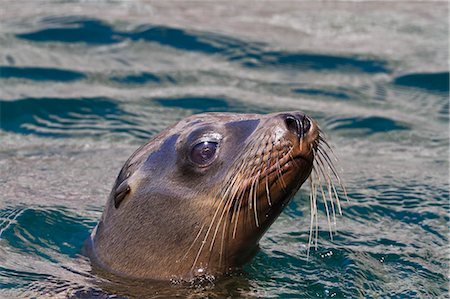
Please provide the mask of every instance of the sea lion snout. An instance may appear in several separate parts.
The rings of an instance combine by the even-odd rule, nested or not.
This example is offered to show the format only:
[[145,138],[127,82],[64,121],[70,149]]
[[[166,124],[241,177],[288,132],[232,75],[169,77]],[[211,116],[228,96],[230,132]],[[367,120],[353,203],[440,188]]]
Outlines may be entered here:
[[266,120],[263,125],[265,131],[263,134],[267,136],[270,135],[269,139],[277,149],[283,148],[289,149],[290,153],[282,151],[283,153],[293,155],[294,157],[301,156],[305,159],[312,161],[313,157],[312,152],[316,145],[320,130],[316,122],[310,117],[302,111],[294,111],[292,112],[284,112],[271,114],[267,115]]

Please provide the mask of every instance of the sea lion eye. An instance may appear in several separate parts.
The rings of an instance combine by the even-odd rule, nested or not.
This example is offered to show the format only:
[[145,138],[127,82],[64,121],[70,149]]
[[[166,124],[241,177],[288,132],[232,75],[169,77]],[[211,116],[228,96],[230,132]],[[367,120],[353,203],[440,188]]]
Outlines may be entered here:
[[192,149],[190,157],[192,162],[201,166],[206,166],[210,164],[215,157],[216,149],[217,151],[218,144],[217,142],[205,141],[195,145]]

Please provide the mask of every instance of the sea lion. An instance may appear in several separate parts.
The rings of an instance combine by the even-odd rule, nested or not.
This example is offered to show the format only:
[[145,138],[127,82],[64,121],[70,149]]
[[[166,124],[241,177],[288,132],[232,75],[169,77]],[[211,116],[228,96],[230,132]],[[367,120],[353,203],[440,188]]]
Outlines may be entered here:
[[193,115],[180,121],[162,132],[135,151],[122,168],[113,187],[101,218],[88,241],[88,253],[94,265],[114,274],[130,278],[159,280],[190,279],[199,275],[216,275],[226,273],[240,267],[253,256],[258,247],[258,242],[311,173],[321,138],[317,123],[302,112],[285,112],[265,115],[251,114],[211,113]]

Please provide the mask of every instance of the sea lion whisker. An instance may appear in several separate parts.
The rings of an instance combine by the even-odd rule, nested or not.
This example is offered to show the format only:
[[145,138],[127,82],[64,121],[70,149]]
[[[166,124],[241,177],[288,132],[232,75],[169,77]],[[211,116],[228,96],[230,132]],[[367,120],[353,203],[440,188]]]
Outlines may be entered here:
[[316,182],[314,176],[314,172],[311,172],[310,179],[311,177],[311,188],[312,200],[313,214],[312,212],[314,222],[313,226],[315,227],[314,229],[315,249],[317,250],[318,230],[318,218],[317,199],[317,187]]
[[[221,266],[223,257],[223,248],[225,237],[225,233],[228,223],[228,221],[224,221],[224,226],[223,226],[221,242],[220,250],[220,254],[219,267]],[[227,214],[225,218],[226,220],[228,217],[228,215],[230,210],[228,208],[227,210]]]
[[341,183],[341,179],[338,172],[335,167],[333,163],[328,155],[326,151],[324,151],[319,145],[318,150],[318,152],[320,152],[329,166],[339,183]]
[[[339,161],[338,157],[336,155],[330,146],[325,142],[319,142],[319,146],[318,148],[319,150],[322,154],[324,158],[327,162],[332,170],[334,175],[335,175],[339,182],[340,184],[341,182],[341,178],[338,171],[337,170],[335,164],[334,166],[334,162],[338,163]],[[329,150],[328,151],[323,148],[322,144],[328,145],[327,146]],[[329,154],[328,153],[332,154],[335,161],[333,162]]]
[[337,207],[340,215],[342,216],[342,211],[340,202],[340,198],[337,191],[335,186],[333,182],[332,181],[331,186],[332,187],[334,194],[335,199],[336,197]]
[[[231,222],[233,222],[233,218],[235,218],[233,232],[233,239],[237,238],[236,237],[237,227],[239,220],[239,216],[241,209],[243,199],[244,201],[244,196],[247,189],[245,185],[239,183],[237,191],[241,190],[237,200],[235,202],[234,207],[234,211],[233,216]],[[242,167],[248,168],[248,163],[242,163]],[[243,177],[248,177],[244,175]]]
[[237,215],[235,221],[233,232],[233,239],[235,239],[237,230],[237,227],[239,219],[240,212],[246,189],[244,188],[243,187],[240,196],[237,198],[239,198],[239,202],[237,210]]
[[270,192],[268,180],[268,175],[266,175],[265,178],[265,186],[267,201],[270,208],[272,205],[270,197]]
[[[235,187],[234,187],[238,177],[237,175],[231,179],[230,183],[229,183],[225,193],[223,196],[224,200],[222,201],[224,202],[222,212],[215,229],[212,240],[210,244],[210,248],[209,251],[212,251],[218,231],[224,215],[227,210],[227,216],[233,202],[234,196],[237,191]],[[225,228],[226,220],[225,222],[224,220],[224,230]],[[236,191],[231,191],[234,190]],[[226,216],[225,219],[227,218]]]
[[192,270],[194,270],[196,264],[199,258],[209,236],[209,234],[213,226],[213,224],[216,218],[221,206],[222,200],[218,200],[218,205],[216,209],[212,219],[209,225],[204,238],[202,241],[199,249],[193,263],[191,271]]
[[320,129],[319,134],[318,140],[325,143],[328,143],[327,139],[326,141],[325,132],[324,134],[323,130]]
[[318,141],[321,143],[325,144],[336,159],[337,160],[338,160],[336,155],[335,155],[333,147],[331,146],[323,135],[324,135],[322,131],[321,133],[319,133]]
[[258,167],[254,166],[251,173],[250,177],[252,180],[252,184],[251,182],[250,189],[248,199],[249,208],[252,209],[253,207],[253,201],[252,203],[253,196],[252,198],[255,181],[254,175],[255,171],[255,169]]
[[[259,227],[258,215],[257,204],[257,190],[255,190],[253,198],[254,204],[254,214],[256,227]],[[261,171],[260,169],[255,179],[256,185],[258,189],[260,179]]]
[[193,242],[191,243],[190,247],[189,247],[184,255],[181,260],[184,260],[187,256],[190,251],[193,247],[196,242],[200,236],[202,231],[203,231],[205,224],[203,224],[200,229]]
[[[339,163],[339,159],[334,150],[328,143],[328,142],[322,139],[322,141],[320,140],[318,140],[320,148],[326,156],[327,158],[330,162],[330,164],[334,165],[335,161],[337,163]],[[325,146],[323,146],[324,144]],[[326,146],[326,148],[324,147]]]
[[[229,206],[226,207],[227,213],[226,217],[223,219],[228,219],[228,215],[231,208],[232,203],[233,205],[232,215],[230,221],[224,221],[224,226],[223,226],[221,243],[220,252],[220,256],[219,265],[221,265],[223,256],[223,248],[225,236],[225,233],[228,222],[232,223],[235,216],[237,204],[236,196],[240,189],[241,189],[241,183],[236,186],[236,182],[238,182],[237,178],[239,177],[240,179],[240,176],[235,175],[231,185],[232,185],[233,192],[231,193],[230,197]],[[242,163],[237,173],[239,173],[245,168],[246,164],[247,163]],[[234,235],[235,231],[234,233],[233,231],[233,237]]]
[[[341,179],[339,175],[335,169],[333,164],[331,164],[331,161],[325,159],[329,168],[330,168],[333,173],[334,177],[338,180],[338,183],[342,190],[342,192],[343,192],[347,202],[349,202],[348,196],[344,181]],[[336,195],[337,197],[337,193],[335,188]],[[322,155],[325,153],[321,152]],[[333,186],[334,188],[334,184],[333,182]],[[338,196],[337,198],[339,198]]]
[[[331,178],[328,171],[327,173],[325,170],[325,166],[321,158],[320,152],[318,156],[317,154],[317,158],[318,160],[316,162],[319,169],[324,179],[325,183],[327,183],[327,188],[329,196],[332,209],[333,221],[335,228],[336,226],[336,215],[334,202],[332,194],[331,186],[332,182]],[[339,202],[339,198],[337,198],[336,201]]]
[[[237,230],[237,224],[238,226],[240,212],[243,200],[244,200],[244,196],[247,190],[248,189],[244,187],[246,186],[243,186],[241,192],[241,193],[239,196],[239,203],[237,209],[237,215],[235,219],[235,222],[233,232],[233,239],[235,239]],[[250,176],[248,177],[253,177],[253,175],[255,167],[254,167],[251,172]],[[252,191],[249,191],[249,195],[250,197],[250,192]]]
[[[240,177],[239,175],[234,175],[233,180],[232,178],[230,185],[229,183],[229,188],[234,191],[230,194],[231,199],[232,197],[233,203],[235,203],[235,200],[233,200],[235,198],[236,194],[237,193],[239,189],[239,184],[236,188],[236,183]],[[232,218],[234,217],[235,209],[234,207],[232,214]],[[237,173],[240,173],[241,168],[242,169],[242,165],[241,167]]]
[[315,214],[315,248],[317,251],[318,247],[318,239],[319,233],[318,218],[318,214],[317,195],[317,179],[315,176],[314,191],[314,196]]
[[315,227],[316,211],[315,207],[314,188],[315,188],[313,175],[312,171],[309,177],[310,187],[310,207],[311,211],[310,220],[310,237],[308,243],[308,250],[307,254],[309,257],[310,249],[311,245],[314,243],[313,240],[313,234],[315,239]]
[[[329,173],[326,173],[327,177],[326,179],[327,181],[327,188],[329,196],[330,201],[332,206],[333,215],[333,219],[335,230],[336,230],[337,223],[336,220],[336,206],[337,206],[341,216],[342,216],[342,212],[340,208],[340,201],[339,197],[335,192],[333,193],[332,185],[334,189],[334,184],[331,179],[331,177]],[[336,205],[334,204],[334,200],[336,200]],[[335,196],[336,194],[336,198]]]
[[309,260],[310,249],[312,240],[313,229],[314,225],[314,212],[315,214],[313,199],[313,181],[312,176],[309,177],[310,189],[310,197],[309,195],[310,201],[310,226],[308,242],[307,251],[307,260]]
[[[255,212],[256,210],[256,205],[255,207],[256,202],[254,202],[254,197],[257,191],[256,189],[255,191],[256,182],[258,178],[252,172],[251,179],[252,177],[252,181],[249,194],[248,196],[248,200],[250,211],[252,208]],[[255,219],[256,224],[257,223],[257,219]],[[253,168],[256,169],[256,166]]]
[[[220,200],[216,209],[216,212],[209,226],[204,238],[202,242],[199,250],[192,266],[192,269],[196,268],[195,267],[195,265],[200,255],[204,245],[206,242],[207,238],[209,234],[209,231],[211,228],[217,213],[218,212],[221,205],[219,204],[221,203]],[[199,237],[204,228],[204,227],[206,224],[204,223],[200,229],[199,232],[194,240],[191,244],[184,257],[183,256],[183,260],[185,257],[192,248]]]
[[266,166],[264,172],[266,173],[265,178],[265,183],[266,195],[269,207],[273,206],[272,205],[270,195],[270,191],[269,184],[268,179],[269,181],[269,175],[268,171],[269,171],[272,160],[273,142],[271,142],[271,146],[270,148]]
[[[254,214],[256,227],[259,227],[258,213],[257,204],[258,186],[259,188],[261,177],[262,171],[262,167],[264,167],[265,166],[264,161],[264,154],[261,154],[259,158],[258,164],[263,166],[258,170],[258,172],[256,175],[255,180],[257,188],[254,193],[254,199],[253,197],[254,205]],[[266,177],[268,175],[267,173]]]
[[[220,228],[220,224],[222,223],[222,219],[224,219],[223,223],[222,236],[220,248],[219,257],[219,266],[221,265],[222,259],[223,250],[224,236],[228,221],[226,221],[227,218],[230,211],[231,205],[233,202],[233,198],[229,197],[226,204],[223,209],[220,217],[216,226],[216,227],[213,238],[211,242],[210,248],[210,252],[212,251],[213,245],[215,241],[218,229]],[[226,211],[226,215],[227,216],[223,217],[225,213]]]
[[223,216],[228,208],[227,208],[232,201],[232,197],[227,196],[232,189],[236,180],[237,176],[235,176],[228,185],[222,197],[223,206],[222,211],[222,212],[218,221],[217,220],[216,228],[214,231],[213,237],[210,244],[209,251],[212,251],[217,234],[218,230],[219,230],[220,224],[222,221]]
[[[341,189],[342,189],[342,193],[343,193],[345,198],[348,203],[349,201],[349,200],[347,192],[345,185],[346,184],[342,182],[338,182]],[[338,202],[340,202],[339,198],[338,193],[335,187],[334,183],[333,182],[333,187],[336,197],[338,200]],[[339,210],[340,208],[340,203],[339,204]],[[342,212],[341,213],[342,215]]]
[[286,184],[284,180],[281,172],[281,168],[279,160],[279,156],[277,154],[276,158],[277,158],[276,162],[277,166],[277,175],[282,187],[285,192],[286,192]]
[[332,153],[331,149],[329,147],[327,148],[323,145],[326,145],[327,144],[322,141],[319,141],[318,144],[318,146],[323,153],[327,155],[327,157],[330,161],[330,163],[338,162],[339,161],[336,156],[333,155],[332,157],[333,157],[335,161],[333,162],[329,154],[327,153]]
[[343,192],[347,202],[349,202],[348,194],[344,183],[341,183],[340,185],[343,190]]
[[333,235],[332,231],[333,231],[330,219],[330,215],[329,210],[327,204],[328,199],[327,201],[326,193],[328,193],[330,199],[331,209],[331,215],[333,219],[333,223],[335,228],[336,226],[336,216],[334,202],[332,197],[331,196],[331,190],[328,188],[328,192],[325,192],[324,187],[325,182],[328,186],[329,185],[329,181],[327,181],[327,178],[320,164],[318,164],[318,171],[323,178],[324,182],[321,181],[319,174],[318,175],[319,182],[322,195],[322,196],[326,210],[327,217],[329,229],[330,237],[331,240],[333,240]]
[[[234,175],[234,183],[235,185],[238,181],[237,179],[239,178],[239,185],[238,183],[236,187],[234,187],[234,191],[232,197],[233,198],[235,199],[237,194],[240,190],[242,190],[240,195],[238,196],[240,197],[242,196],[242,192],[245,191],[245,187],[242,184],[242,177],[244,177],[245,176]],[[233,222],[233,220],[235,217],[237,209],[238,204],[238,200],[234,200],[234,204],[231,222]],[[237,174],[242,173],[244,169],[246,169],[248,163],[245,162],[240,164],[238,171],[236,171]]]
[[[334,195],[334,197],[336,200],[337,205],[340,215],[342,215],[342,212],[340,202],[340,198],[337,191],[334,183],[329,172],[327,173],[330,186],[332,188]],[[327,162],[328,169],[330,169],[330,166]]]
[[319,147],[320,151],[320,152],[324,158],[324,159],[327,163],[333,174],[338,181],[339,186],[342,188],[344,195],[346,198],[347,202],[349,201],[346,189],[345,184],[338,173],[330,159],[325,151]]
[[237,192],[240,192],[238,196],[236,196],[235,197],[236,199],[234,203],[232,218],[230,222],[233,223],[234,220],[234,224],[235,223],[233,231],[233,239],[235,238],[236,234],[237,225],[239,218],[239,214],[242,203],[246,190],[246,188],[242,186],[238,186],[238,187],[236,190],[236,195],[238,194]]
[[[336,212],[336,206],[340,206],[339,205],[339,199],[336,200],[336,205],[334,203],[334,197],[332,192],[331,185],[332,183],[328,180],[327,184],[327,188],[330,202],[331,202],[333,215],[333,225],[334,223],[335,233],[337,229]],[[342,217],[342,214],[341,215]]]
[[298,163],[297,163],[292,155],[291,151],[289,151],[288,154],[289,155],[291,160],[295,165],[297,167],[299,167]]
[[221,206],[223,206],[221,214],[218,221],[217,222],[212,239],[210,243],[210,246],[209,251],[212,251],[215,241],[217,234],[218,231],[224,215],[227,209],[227,207],[231,201],[232,200],[227,199],[225,203]]
[[231,220],[229,221],[233,222],[234,218],[236,217],[237,207],[238,198],[236,196],[240,189],[241,189],[239,185],[232,188],[234,189],[232,197],[233,199],[233,209],[231,215]]
[[314,169],[316,176],[318,180],[319,186],[321,193],[324,205],[326,212],[328,224],[329,228],[330,238],[333,239],[331,223],[329,210],[327,202],[327,199],[324,191],[322,182],[320,178],[320,174],[319,174],[317,169]]

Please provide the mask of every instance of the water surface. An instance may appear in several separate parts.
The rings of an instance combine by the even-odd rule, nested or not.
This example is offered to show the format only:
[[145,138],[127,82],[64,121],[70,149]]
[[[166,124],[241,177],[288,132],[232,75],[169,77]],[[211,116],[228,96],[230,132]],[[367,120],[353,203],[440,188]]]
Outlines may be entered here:
[[[355,298],[362,297],[421,298],[444,297],[448,294],[449,252],[449,199],[448,166],[449,128],[448,8],[445,2],[426,3],[378,2],[354,4],[277,3],[228,6],[223,3],[179,3],[175,4],[101,1],[89,4],[63,1],[50,4],[18,1],[10,3],[5,10],[0,28],[0,121],[0,297],[69,297],[73,298],[209,296],[296,298]],[[323,206],[318,249],[306,254],[309,231],[309,189],[304,186],[262,240],[258,254],[241,272],[214,281],[185,284],[156,283],[151,285],[108,278],[92,271],[89,261],[80,253],[83,243],[98,220],[111,187],[122,165],[137,147],[170,124],[192,114],[211,111],[269,113],[287,110],[303,110],[317,120],[338,154],[350,201],[343,204],[344,215],[337,219],[337,232],[333,240],[329,239]]]

